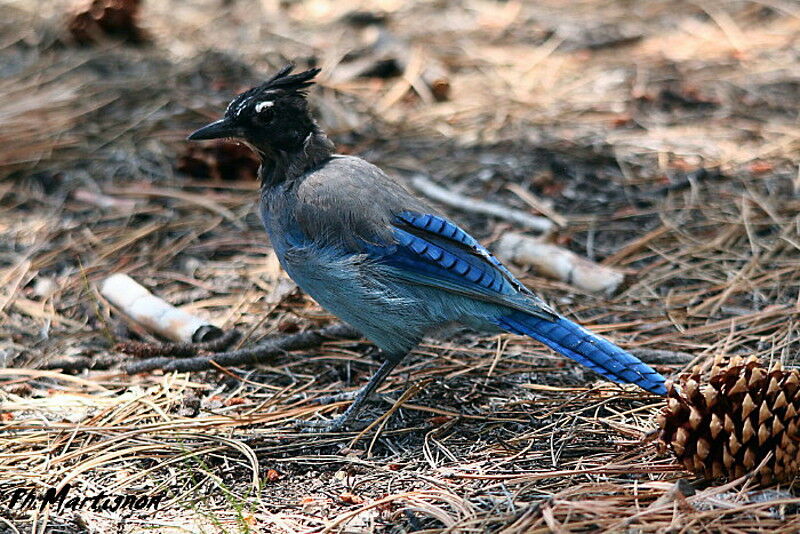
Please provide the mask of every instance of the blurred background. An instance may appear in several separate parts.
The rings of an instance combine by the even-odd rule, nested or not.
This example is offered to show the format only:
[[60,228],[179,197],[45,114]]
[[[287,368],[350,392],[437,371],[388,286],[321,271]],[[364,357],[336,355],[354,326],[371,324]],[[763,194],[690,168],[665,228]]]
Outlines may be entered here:
[[[111,273],[125,272],[172,304],[245,334],[240,345],[329,323],[331,318],[292,286],[277,266],[255,211],[257,161],[246,147],[229,142],[188,144],[186,134],[222,114],[229,100],[288,62],[323,68],[310,98],[317,117],[342,153],[360,155],[429,196],[432,184],[460,199],[485,200],[502,209],[546,218],[552,227],[543,241],[621,274],[625,281],[610,292],[593,292],[520,261],[514,269],[564,313],[632,348],[682,354],[661,364],[666,375],[714,354],[750,354],[792,362],[798,350],[800,159],[800,7],[795,0],[688,1],[680,0],[399,1],[285,0],[138,0],[51,1],[5,0],[0,3],[0,367],[98,372],[100,382],[120,393],[135,385],[156,387],[159,411],[141,417],[181,417],[186,395],[222,411],[247,408],[212,399],[231,389],[220,375],[204,375],[176,393],[157,378],[120,376],[115,342],[159,340],[121,315],[98,293],[97,284]],[[396,425],[443,424],[429,419],[464,412],[503,419],[486,436],[476,421],[453,428],[449,449],[417,457],[418,442],[377,442],[375,454],[429,463],[431,469],[475,460],[476,434],[500,457],[531,446],[524,469],[553,469],[551,450],[540,449],[520,424],[536,412],[551,423],[549,444],[579,443],[584,454],[604,454],[610,440],[577,413],[545,413],[595,377],[530,342],[511,337],[465,336],[425,346],[412,358],[403,376],[438,380],[414,402],[447,412],[409,411]],[[256,381],[292,389],[301,377],[321,377],[311,393],[355,387],[370,371],[362,346],[345,345],[282,358],[275,365],[295,374],[263,369]],[[36,378],[0,385],[13,402],[7,417],[61,420],[60,408],[44,402],[54,385]],[[527,231],[510,217],[488,215],[452,201],[441,206],[489,246],[506,233]],[[484,487],[467,482],[473,496],[447,512],[455,524],[477,516],[504,525]],[[583,509],[554,508],[558,522],[586,514],[608,527],[635,505],[622,499],[601,518]],[[617,411],[602,412],[628,428],[646,429],[647,423],[623,412],[643,405],[622,397]],[[341,507],[284,520],[307,527],[354,504],[336,501]],[[509,517],[537,498],[524,492],[509,498]],[[319,468],[277,466],[291,481]],[[7,464],[47,478],[45,463]],[[431,512],[418,525],[442,529],[442,516]],[[309,491],[303,482],[295,490],[280,488],[293,503]],[[367,493],[386,494],[382,470]],[[37,442],[25,453],[40,459],[46,444]],[[627,477],[613,491],[632,496]],[[262,402],[254,392],[237,390],[237,397]],[[255,447],[261,458],[285,454]],[[546,523],[537,511],[529,525]]]

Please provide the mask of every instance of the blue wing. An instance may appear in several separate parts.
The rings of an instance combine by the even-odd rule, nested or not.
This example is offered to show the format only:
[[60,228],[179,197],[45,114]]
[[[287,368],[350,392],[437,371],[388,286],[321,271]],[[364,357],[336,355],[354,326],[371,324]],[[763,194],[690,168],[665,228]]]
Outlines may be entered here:
[[634,383],[647,390],[660,395],[665,394],[664,377],[629,353],[605,339],[558,315],[523,285],[490,253],[466,232],[444,218],[435,215],[404,212],[397,216],[392,228],[397,244],[391,247],[384,247],[378,259],[393,268],[396,275],[409,282],[430,286],[507,307],[513,310],[494,318],[495,324],[509,331],[530,336],[614,381]]
[[429,286],[531,314],[549,320],[555,320],[558,316],[540,299],[531,292],[484,247],[463,230],[451,222],[437,215],[402,212],[396,216],[391,228],[396,243],[390,246],[367,247],[373,258],[391,267],[395,275],[411,283]]

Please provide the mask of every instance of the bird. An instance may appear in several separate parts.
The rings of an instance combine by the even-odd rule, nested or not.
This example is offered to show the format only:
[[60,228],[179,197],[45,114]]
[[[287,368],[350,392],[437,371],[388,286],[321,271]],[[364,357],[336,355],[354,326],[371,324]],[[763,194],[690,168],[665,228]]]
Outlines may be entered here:
[[341,430],[351,425],[366,402],[392,371],[422,339],[453,325],[463,325],[485,333],[507,332],[530,337],[617,383],[632,383],[653,394],[665,395],[665,377],[630,353],[559,314],[520,281],[500,261],[465,230],[374,165],[356,156],[336,154],[335,146],[315,120],[309,107],[308,89],[321,69],[316,68],[294,73],[294,64],[287,64],[264,82],[234,97],[221,118],[191,133],[187,140],[236,139],[250,146],[261,157],[259,213],[280,265],[298,286],[327,310],[360,332],[379,349],[380,367],[358,392],[350,406],[339,416],[323,425],[327,431]]

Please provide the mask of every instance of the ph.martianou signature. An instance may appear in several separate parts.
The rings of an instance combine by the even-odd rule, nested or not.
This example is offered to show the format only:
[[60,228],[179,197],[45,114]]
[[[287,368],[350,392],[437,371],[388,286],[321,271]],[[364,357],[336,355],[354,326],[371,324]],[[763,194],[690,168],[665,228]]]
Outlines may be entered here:
[[0,510],[5,509],[12,511],[22,512],[36,508],[42,510],[49,504],[51,511],[78,510],[105,511],[114,512],[126,510],[142,511],[147,510],[156,511],[165,496],[164,492],[152,495],[142,494],[115,494],[102,491],[90,494],[80,491],[70,484],[65,484],[58,488],[43,489],[28,487],[4,487],[0,484]]

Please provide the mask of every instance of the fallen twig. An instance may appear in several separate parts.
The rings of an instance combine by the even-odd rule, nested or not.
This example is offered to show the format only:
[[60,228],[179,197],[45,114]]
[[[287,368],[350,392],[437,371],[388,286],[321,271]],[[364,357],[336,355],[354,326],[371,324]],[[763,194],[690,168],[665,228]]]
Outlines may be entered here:
[[103,355],[101,356],[70,356],[56,359],[48,362],[40,368],[50,370],[59,369],[63,371],[78,371],[86,369],[105,370],[113,366],[119,359],[112,355]]
[[521,265],[532,266],[543,274],[571,284],[578,288],[586,291],[612,294],[624,280],[624,273],[593,262],[559,246],[545,242],[540,239],[516,233],[504,234],[497,242],[495,246],[495,253],[502,260],[510,261]]
[[123,274],[113,274],[102,283],[100,293],[129,317],[146,328],[174,341],[183,342],[201,342],[210,341],[223,335],[223,331],[205,320],[189,314],[175,307],[154,295],[127,275]]
[[335,324],[320,329],[269,339],[253,347],[229,352],[218,353],[208,356],[179,359],[164,357],[150,358],[130,364],[126,368],[127,374],[135,374],[160,369],[166,372],[176,371],[180,372],[197,371],[208,369],[213,367],[212,361],[220,366],[233,366],[265,362],[275,356],[289,351],[313,348],[330,339],[356,339],[361,337],[360,333],[348,325],[340,324]]
[[668,365],[673,364],[684,365],[694,360],[696,356],[687,352],[653,349],[639,348],[630,350],[631,353],[646,363],[658,365]]
[[182,357],[188,357],[195,356],[201,352],[218,352],[224,350],[233,344],[241,337],[241,333],[236,330],[231,330],[226,332],[220,337],[208,342],[192,343],[170,343],[156,344],[137,342],[132,341],[120,343],[115,346],[115,350],[141,358],[151,358],[157,356]]
[[554,223],[545,217],[531,215],[525,212],[500,205],[468,197],[448,190],[435,183],[423,175],[414,175],[410,181],[411,185],[421,193],[426,196],[449,206],[470,212],[492,216],[509,221],[535,231],[547,234],[553,230]]
[[135,209],[137,201],[129,199],[118,198],[85,189],[76,189],[72,195],[75,200],[91,204],[102,209],[118,209],[121,211],[129,212]]

